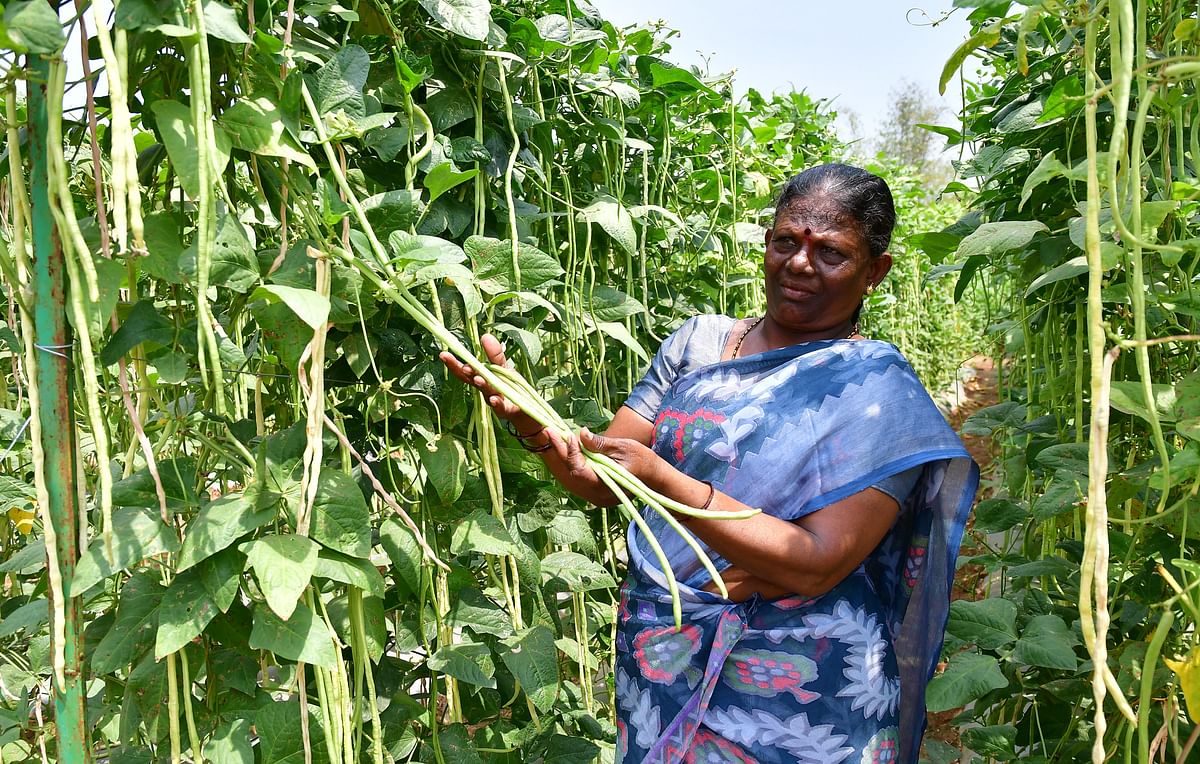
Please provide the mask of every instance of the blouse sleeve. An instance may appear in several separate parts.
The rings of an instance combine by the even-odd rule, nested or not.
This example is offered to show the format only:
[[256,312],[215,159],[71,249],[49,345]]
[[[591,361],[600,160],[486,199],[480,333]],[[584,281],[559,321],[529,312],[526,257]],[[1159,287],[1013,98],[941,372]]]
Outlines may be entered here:
[[664,340],[642,379],[634,386],[624,404],[647,420],[653,422],[666,392],[677,378],[684,363],[687,345],[695,329],[699,317],[693,317],[684,322],[679,328]]

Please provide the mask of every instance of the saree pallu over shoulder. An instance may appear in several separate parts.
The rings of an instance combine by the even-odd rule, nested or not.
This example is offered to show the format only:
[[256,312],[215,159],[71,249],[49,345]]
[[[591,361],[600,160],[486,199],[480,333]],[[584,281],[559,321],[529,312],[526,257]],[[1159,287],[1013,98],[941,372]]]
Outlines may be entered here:
[[[907,470],[920,468],[920,476],[887,536],[858,569],[822,597],[732,602],[701,590],[709,579],[691,549],[652,512],[642,514],[660,540],[680,583],[685,626],[675,630],[663,574],[637,526],[629,528],[630,569],[618,613],[618,762],[810,762],[814,764],[916,762],[925,723],[924,692],[940,652],[957,553],[978,481],[978,469],[901,354],[892,345],[874,340],[812,342],[706,366],[678,377],[668,389],[654,419],[653,450],[684,473],[712,482],[722,492],[783,520],[795,520]],[[730,564],[701,543],[719,570]]]

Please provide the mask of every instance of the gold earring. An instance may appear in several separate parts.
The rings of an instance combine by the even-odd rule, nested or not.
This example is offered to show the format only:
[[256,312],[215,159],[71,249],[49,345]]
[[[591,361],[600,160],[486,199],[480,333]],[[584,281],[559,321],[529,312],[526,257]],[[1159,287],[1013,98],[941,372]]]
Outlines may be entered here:
[[877,285],[873,283],[868,285],[866,292],[866,295],[869,296],[873,294],[877,286]]

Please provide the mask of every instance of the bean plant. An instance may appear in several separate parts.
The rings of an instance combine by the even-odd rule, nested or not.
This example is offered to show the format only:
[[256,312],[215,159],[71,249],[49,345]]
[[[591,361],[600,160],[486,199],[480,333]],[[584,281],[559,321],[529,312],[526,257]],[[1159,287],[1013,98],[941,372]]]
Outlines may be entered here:
[[[447,377],[436,355],[445,348],[473,364],[542,423],[562,431],[605,426],[665,335],[696,312],[761,313],[761,255],[774,192],[794,171],[846,156],[824,104],[800,93],[767,96],[669,61],[671,31],[656,25],[618,29],[578,0],[433,0],[333,3],[118,0],[114,9],[19,0],[6,5],[0,34],[6,161],[0,176],[0,277],[5,293],[0,395],[0,499],[6,518],[0,533],[0,763],[42,761],[272,763],[611,761],[616,731],[612,664],[626,522],[644,506],[690,511],[648,491],[611,464],[596,463],[623,501],[617,514],[569,498],[494,420],[482,399]],[[901,346],[932,385],[952,377],[979,310],[950,305],[953,293],[909,234],[951,222],[959,202],[931,205],[905,168],[877,165],[895,183],[906,230],[897,241],[898,279],[868,305],[864,325]],[[929,297],[957,339],[945,343],[902,306]],[[487,330],[506,341],[513,368],[478,363],[478,338]],[[57,421],[38,381],[56,373],[70,394]],[[40,270],[58,252],[65,271],[56,291],[41,291]],[[40,340],[35,328],[56,314],[70,323],[61,343]],[[75,465],[65,495],[48,464]],[[66,47],[69,28],[79,30],[80,50]]]
[[983,74],[968,84],[961,125],[936,128],[964,149],[959,180],[978,186],[972,214],[924,239],[928,254],[945,258],[937,276],[983,290],[1001,380],[1002,402],[972,415],[963,431],[994,438],[999,450],[988,498],[976,507],[974,526],[977,553],[964,560],[980,587],[952,606],[945,670],[930,686],[931,711],[958,710],[958,746],[929,745],[930,759],[973,761],[1194,761],[1200,720],[1196,527],[1197,459],[1197,264],[1200,139],[1198,9],[1194,2],[1121,0],[1046,2],[970,2],[973,32],[947,65],[944,81],[973,53],[983,58]]

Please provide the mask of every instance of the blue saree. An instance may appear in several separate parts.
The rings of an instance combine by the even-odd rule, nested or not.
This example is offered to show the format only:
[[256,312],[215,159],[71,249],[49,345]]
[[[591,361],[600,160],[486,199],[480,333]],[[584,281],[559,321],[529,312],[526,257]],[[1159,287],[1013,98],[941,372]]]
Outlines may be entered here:
[[[918,469],[920,475],[886,538],[853,573],[823,596],[733,602],[702,590],[709,578],[691,550],[656,514],[644,510],[644,517],[662,543],[680,584],[684,626],[676,631],[664,576],[640,531],[629,527],[629,573],[621,593],[617,642],[618,762],[858,763],[916,762],[925,723],[924,691],[940,652],[957,552],[978,481],[978,469],[899,352],[886,342],[830,339],[682,370],[666,387],[654,420],[653,450],[682,472],[711,482],[724,493],[782,519],[795,520],[907,470]],[[730,564],[701,543],[720,570]]]

